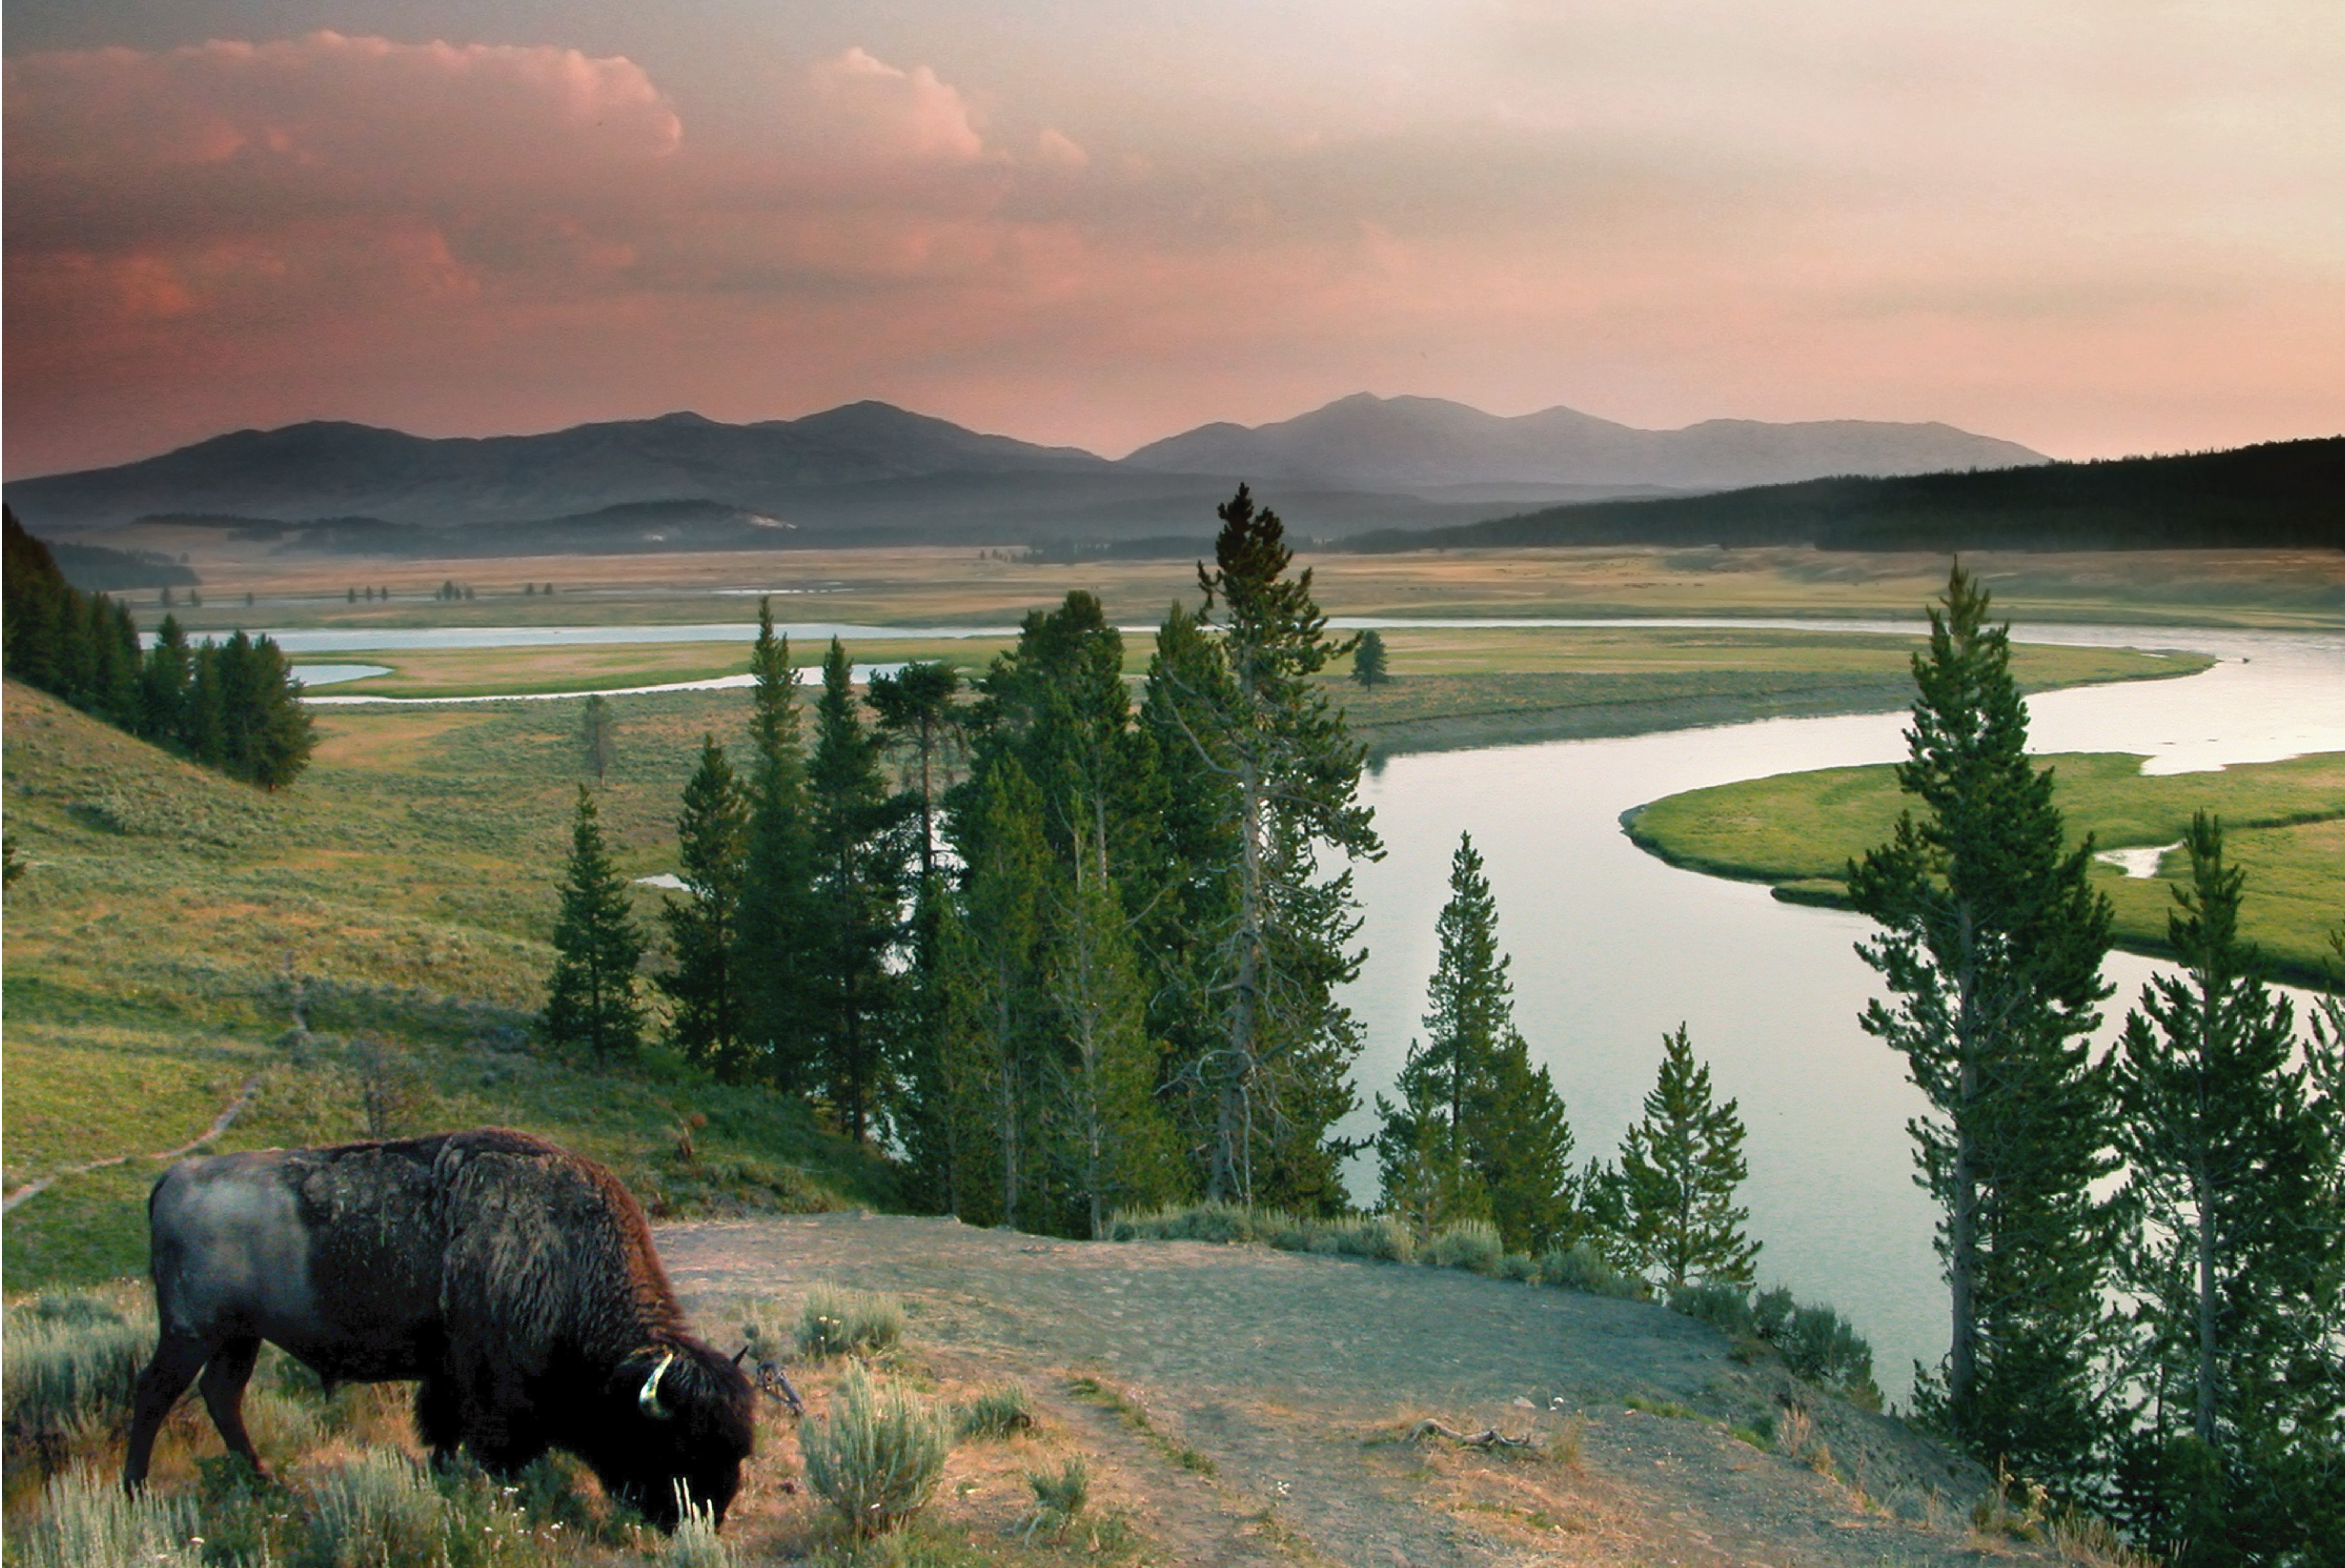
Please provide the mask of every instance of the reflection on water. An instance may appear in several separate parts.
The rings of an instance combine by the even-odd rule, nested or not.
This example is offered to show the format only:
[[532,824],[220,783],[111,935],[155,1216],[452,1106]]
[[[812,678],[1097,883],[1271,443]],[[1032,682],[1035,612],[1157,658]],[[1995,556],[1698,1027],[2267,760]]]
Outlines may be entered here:
[[[1855,914],[1777,903],[1765,888],[1677,871],[1635,849],[1618,826],[1623,810],[1680,790],[1788,771],[1894,759],[1903,753],[1902,714],[1780,720],[1712,729],[1394,759],[1362,786],[1389,854],[1357,870],[1369,960],[1345,998],[1368,1027],[1358,1074],[1363,1105],[1389,1085],[1419,1024],[1451,854],[1461,830],[1474,832],[1497,900],[1522,1032],[1568,1101],[1582,1158],[1612,1156],[1654,1077],[1663,1033],[1682,1022],[1748,1125],[1750,1231],[1764,1241],[1761,1276],[1842,1308],[1873,1341],[1883,1387],[1902,1399],[1915,1358],[1935,1362],[1946,1341],[1946,1304],[1931,1241],[1937,1211],[1914,1182],[1906,1120],[1925,1108],[1894,1054],[1863,1033],[1855,1021],[1876,980],[1853,952],[1870,926]],[[2048,694],[2030,703],[2036,749],[2138,751],[2160,772],[2345,748],[2345,638],[2182,629],[2060,628],[2061,640],[2205,649],[2226,661],[2198,677]],[[2148,961],[2117,953],[2107,967],[2118,1018],[2154,969]],[[1362,1159],[1349,1172],[1355,1198],[1374,1199],[1374,1168]],[[1344,1130],[1365,1133],[1373,1118],[1362,1113]]]

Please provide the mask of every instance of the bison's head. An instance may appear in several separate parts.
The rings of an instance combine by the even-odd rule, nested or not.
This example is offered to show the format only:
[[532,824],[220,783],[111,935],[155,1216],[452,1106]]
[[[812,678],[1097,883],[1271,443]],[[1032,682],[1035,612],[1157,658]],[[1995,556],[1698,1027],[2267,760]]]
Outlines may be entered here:
[[705,1343],[681,1336],[626,1359],[614,1373],[610,1390],[622,1431],[604,1451],[613,1457],[598,1469],[607,1489],[636,1508],[663,1530],[673,1530],[680,1521],[679,1487],[692,1504],[710,1508],[720,1523],[739,1488],[741,1465],[753,1452],[755,1388],[736,1364]]

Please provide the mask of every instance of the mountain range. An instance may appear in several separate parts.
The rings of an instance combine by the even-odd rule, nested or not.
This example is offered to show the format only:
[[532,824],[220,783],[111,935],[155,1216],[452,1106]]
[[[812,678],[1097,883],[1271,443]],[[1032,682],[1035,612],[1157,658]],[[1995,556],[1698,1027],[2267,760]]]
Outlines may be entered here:
[[822,543],[1106,541],[1210,535],[1213,505],[1248,480],[1303,538],[1457,524],[1529,505],[1700,492],[1834,474],[1892,474],[2045,463],[2028,448],[1942,425],[1848,421],[1782,424],[1717,420],[1674,431],[1642,431],[1561,408],[1508,419],[1442,400],[1358,394],[1288,421],[1252,427],[1208,423],[1112,461],[1075,448],[1036,445],[868,401],[794,420],[727,425],[688,412],[530,435],[436,439],[335,421],[235,433],[123,465],[8,482],[5,498],[30,529],[56,535],[158,519],[251,531],[296,547],[440,554],[714,548]]

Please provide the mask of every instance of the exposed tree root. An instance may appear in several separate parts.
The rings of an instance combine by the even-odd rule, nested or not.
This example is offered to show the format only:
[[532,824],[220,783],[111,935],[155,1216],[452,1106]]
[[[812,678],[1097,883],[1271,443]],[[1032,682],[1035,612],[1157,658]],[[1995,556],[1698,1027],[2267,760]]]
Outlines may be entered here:
[[1461,1432],[1428,1417],[1420,1420],[1406,1433],[1404,1441],[1413,1442],[1436,1435],[1463,1446],[1483,1450],[1502,1449],[1525,1449],[1537,1447],[1536,1440],[1530,1437],[1510,1438],[1499,1432],[1493,1427],[1473,1434]]

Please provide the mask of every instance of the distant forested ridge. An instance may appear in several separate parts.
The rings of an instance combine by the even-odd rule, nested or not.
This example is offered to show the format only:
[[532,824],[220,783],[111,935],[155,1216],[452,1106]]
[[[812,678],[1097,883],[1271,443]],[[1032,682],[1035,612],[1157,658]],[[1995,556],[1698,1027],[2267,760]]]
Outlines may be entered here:
[[154,550],[121,550],[90,545],[58,542],[47,545],[55,563],[65,578],[78,589],[105,593],[133,589],[198,585],[202,580],[191,567]]
[[290,782],[305,768],[313,742],[310,721],[299,705],[299,688],[274,640],[238,631],[225,643],[189,644],[174,619],[167,616],[153,647],[142,654],[128,609],[100,593],[85,593],[66,580],[47,544],[25,532],[10,510],[5,514],[5,659],[6,673],[117,727],[236,778],[271,789]]
[[2228,451],[1882,478],[1830,478],[1697,496],[1576,504],[1451,528],[1364,535],[1348,546],[1365,553],[1447,548],[1617,545],[1806,545],[1846,550],[2287,548],[2345,549],[2345,436],[2259,444]]

